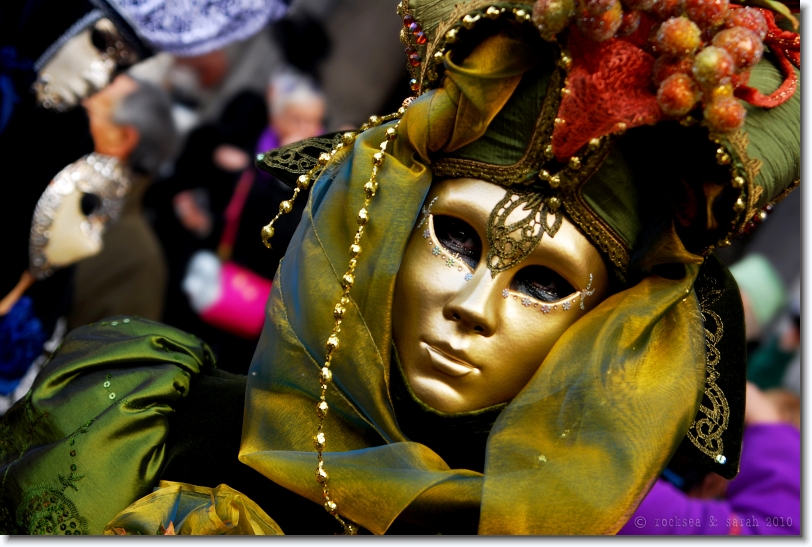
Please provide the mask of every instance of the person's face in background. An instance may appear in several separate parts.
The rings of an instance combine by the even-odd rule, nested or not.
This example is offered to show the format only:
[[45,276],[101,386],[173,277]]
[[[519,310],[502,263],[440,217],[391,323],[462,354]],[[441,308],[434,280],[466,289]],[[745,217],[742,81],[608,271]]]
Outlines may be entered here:
[[121,74],[113,80],[111,84],[90,97],[81,102],[87,112],[89,119],[91,135],[93,139],[95,152],[115,157],[125,162],[138,143],[139,139],[139,132],[134,126],[126,125],[118,125],[112,120],[115,110],[120,101],[138,89],[138,83],[125,74]]
[[307,138],[324,134],[323,120],[325,115],[325,105],[322,99],[315,97],[309,97],[303,99],[290,101],[271,115],[270,125],[279,138],[281,147]]

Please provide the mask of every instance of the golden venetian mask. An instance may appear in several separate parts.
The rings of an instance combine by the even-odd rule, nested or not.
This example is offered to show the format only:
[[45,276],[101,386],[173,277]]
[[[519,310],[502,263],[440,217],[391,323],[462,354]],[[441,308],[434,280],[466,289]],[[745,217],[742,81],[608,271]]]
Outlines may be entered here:
[[[525,258],[505,269],[489,267],[487,259],[493,238],[488,236],[489,217],[508,193],[501,187],[479,179],[447,179],[435,184],[428,196],[423,216],[410,238],[397,279],[394,297],[394,339],[407,380],[414,393],[427,405],[442,412],[460,412],[480,409],[511,400],[528,382],[563,332],[608,295],[609,272],[600,253],[587,237],[564,216],[560,215],[560,226],[553,237],[542,237]],[[519,222],[526,212],[517,207],[506,219],[508,226]],[[537,215],[549,215],[547,209]]]

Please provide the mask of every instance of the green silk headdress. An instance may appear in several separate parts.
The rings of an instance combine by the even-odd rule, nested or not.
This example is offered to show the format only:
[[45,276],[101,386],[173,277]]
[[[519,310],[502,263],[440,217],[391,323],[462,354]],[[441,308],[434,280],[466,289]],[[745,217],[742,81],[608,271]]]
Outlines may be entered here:
[[[601,77],[632,58],[649,79],[653,62],[638,43],[615,37],[593,44],[574,26],[551,37],[539,29],[531,6],[514,3],[424,1],[403,2],[404,38],[415,41],[409,54],[419,96],[393,116],[373,117],[357,132],[312,139],[261,155],[257,164],[302,191],[313,183],[306,211],[275,277],[265,325],[249,374],[240,460],[286,488],[323,505],[352,533],[356,524],[383,534],[397,517],[444,533],[465,531],[492,534],[614,533],[625,523],[683,440],[710,459],[716,471],[731,477],[736,473],[744,398],[726,398],[723,380],[743,392],[743,362],[737,363],[738,375],[720,378],[719,363],[744,358],[741,341],[715,305],[722,300],[731,316],[742,316],[735,284],[717,261],[703,259],[717,242],[731,236],[760,208],[788,188],[799,176],[799,94],[770,110],[749,106],[743,129],[709,135],[704,125],[665,120],[635,71],[631,81]],[[565,212],[605,254],[628,284],[578,321],[559,339],[527,386],[501,413],[488,439],[484,474],[449,467],[431,448],[408,440],[400,430],[389,393],[393,292],[400,261],[433,177],[474,176],[503,186],[540,211]],[[567,98],[601,84],[606,92],[596,104],[622,122],[568,114]],[[767,93],[780,84],[780,74],[767,58],[752,70],[747,88]],[[631,94],[640,100],[619,119],[612,97]],[[513,237],[495,213],[490,231]],[[517,256],[488,257],[491,269]],[[569,124],[588,128],[575,135],[558,131]],[[262,232],[266,242],[273,233],[272,223]]]

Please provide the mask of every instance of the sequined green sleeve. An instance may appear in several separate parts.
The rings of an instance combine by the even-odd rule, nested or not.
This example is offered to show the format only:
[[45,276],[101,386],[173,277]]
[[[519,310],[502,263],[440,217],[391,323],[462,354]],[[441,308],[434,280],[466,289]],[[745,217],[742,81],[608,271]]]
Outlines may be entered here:
[[168,419],[176,405],[187,395],[191,378],[214,364],[212,353],[202,341],[177,329],[142,319],[120,317],[77,329],[68,335],[41,373],[31,391],[5,415],[0,431],[0,534],[101,534],[106,524],[128,505],[152,491],[165,457],[165,444],[168,433]]

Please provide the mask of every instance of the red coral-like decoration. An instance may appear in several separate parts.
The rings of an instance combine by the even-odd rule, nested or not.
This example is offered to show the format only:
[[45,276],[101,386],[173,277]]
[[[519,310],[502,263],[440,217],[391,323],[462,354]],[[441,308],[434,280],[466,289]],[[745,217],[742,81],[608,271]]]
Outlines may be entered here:
[[656,124],[663,116],[657,101],[656,92],[652,82],[654,57],[633,43],[640,40],[638,34],[647,33],[651,26],[641,24],[641,28],[629,38],[614,38],[601,42],[588,39],[577,28],[571,28],[568,45],[572,59],[572,65],[568,78],[568,92],[563,98],[559,108],[558,117],[564,121],[556,125],[552,139],[553,150],[558,161],[566,161],[592,139],[638,126]]

